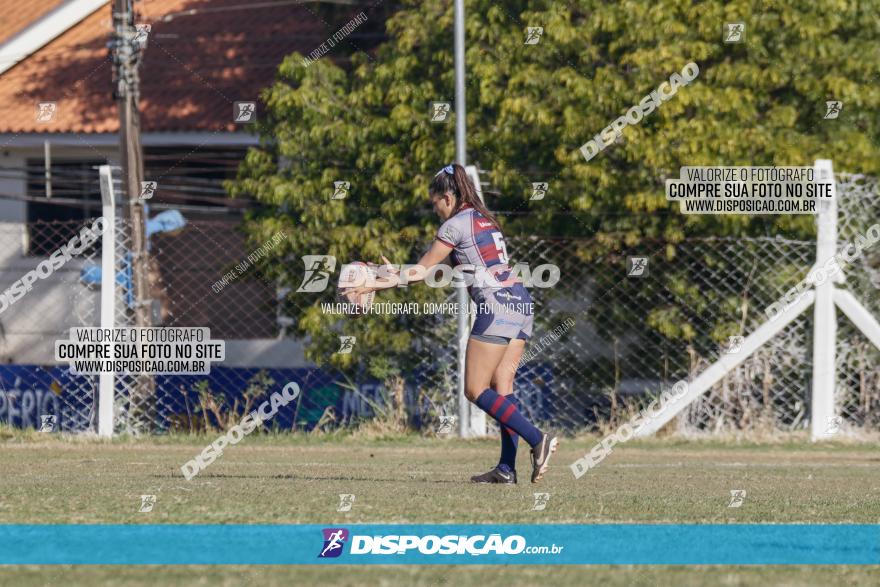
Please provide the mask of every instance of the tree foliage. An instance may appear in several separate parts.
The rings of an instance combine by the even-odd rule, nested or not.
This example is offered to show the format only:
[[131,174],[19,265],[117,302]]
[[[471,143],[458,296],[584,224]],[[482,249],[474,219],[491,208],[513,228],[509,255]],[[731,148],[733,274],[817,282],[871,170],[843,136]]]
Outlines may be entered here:
[[[585,258],[650,238],[678,242],[687,236],[780,234],[797,238],[813,234],[813,219],[808,216],[685,216],[665,200],[663,185],[685,165],[811,165],[816,158],[832,158],[837,170],[876,173],[880,164],[878,137],[880,94],[880,3],[837,0],[686,1],[672,0],[509,1],[471,0],[466,3],[468,159],[485,171],[487,205],[499,212],[508,236],[540,234],[591,238],[581,252]],[[291,55],[281,64],[275,84],[264,91],[265,112],[258,127],[261,145],[250,150],[229,192],[253,196],[268,207],[251,215],[249,229],[258,240],[286,227],[292,237],[277,252],[276,275],[296,288],[302,276],[300,254],[332,254],[342,262],[358,259],[377,261],[381,253],[398,263],[411,262],[428,246],[439,223],[429,209],[426,188],[435,171],[454,159],[454,122],[430,123],[428,111],[430,101],[454,101],[452,0],[407,0],[387,22],[388,41],[371,54],[355,52],[346,71],[326,57],[306,67],[300,54]],[[699,76],[588,163],[577,149],[690,61],[699,64]],[[411,317],[375,316],[345,320],[344,329],[367,348],[383,348],[383,361],[405,361],[413,339]],[[323,294],[291,294],[298,334],[312,336],[311,359],[330,356],[341,328],[339,318],[322,314],[316,303],[333,299],[329,290]],[[443,293],[419,286],[405,291],[381,292],[383,301],[439,299]],[[722,43],[723,23],[745,21],[745,41],[737,44]],[[826,100],[843,101],[840,119],[823,120]],[[349,198],[330,200],[334,181],[350,181]],[[531,183],[549,181],[547,198],[530,202]],[[525,45],[526,27],[544,27],[539,43]],[[352,355],[335,355],[343,367]]]

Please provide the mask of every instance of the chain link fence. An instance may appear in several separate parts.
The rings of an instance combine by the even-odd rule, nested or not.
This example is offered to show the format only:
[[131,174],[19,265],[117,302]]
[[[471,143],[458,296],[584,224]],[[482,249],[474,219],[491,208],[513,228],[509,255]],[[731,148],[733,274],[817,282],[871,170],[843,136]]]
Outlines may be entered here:
[[[531,290],[536,306],[535,333],[514,385],[526,414],[542,425],[571,432],[604,430],[621,422],[674,382],[701,372],[766,320],[765,309],[807,274],[814,261],[816,242],[771,238],[692,238],[676,243],[647,240],[623,250],[606,251],[591,239],[507,238],[512,262],[558,265],[563,279],[553,288]],[[397,410],[411,425],[433,431],[440,416],[457,413],[456,316],[448,314],[419,316],[408,321],[414,359],[400,366],[400,379],[352,379],[331,366],[311,367],[302,352],[312,342],[292,340],[287,333],[315,298],[283,288],[249,257],[255,248],[238,222],[194,220],[175,232],[151,235],[149,273],[154,325],[174,327],[209,326],[212,338],[226,340],[227,362],[213,365],[210,375],[153,375],[149,394],[137,393],[135,377],[117,375],[114,418],[116,432],[141,433],[193,432],[230,427],[287,381],[297,381],[304,390],[291,410],[282,410],[269,425],[279,430],[324,429],[349,425]],[[93,429],[98,376],[75,376],[54,364],[53,341],[67,337],[70,327],[100,325],[100,246],[95,245],[66,264],[0,313],[3,353],[1,421],[20,426],[39,425],[38,414],[57,414],[61,431]],[[678,433],[763,432],[790,431],[805,428],[810,418],[812,331],[812,312],[806,312],[726,376],[674,420]],[[838,404],[842,427],[875,430],[880,422],[880,353],[838,312]],[[0,241],[7,256],[0,266],[0,287],[7,289],[81,229],[84,222],[0,226]],[[838,175],[841,247],[880,219],[877,182],[860,176]],[[128,220],[116,219],[116,327],[135,325]],[[880,247],[868,250],[845,271],[846,287],[879,317]],[[441,294],[454,303],[456,293],[450,288]]]
[[74,432],[93,429],[95,421],[94,399],[97,392],[98,376],[71,375],[66,366],[55,366],[54,341],[68,338],[70,328],[97,325],[99,321],[100,291],[90,286],[100,262],[100,240],[59,266],[46,263],[54,252],[64,247],[85,228],[92,225],[92,220],[0,224],[0,248],[3,252],[0,264],[0,291],[4,292],[0,312],[0,422],[13,426]]
[[[278,358],[271,347],[282,342],[284,330],[278,315],[278,288],[274,282],[266,279],[255,262],[240,223],[224,221],[188,221],[185,226],[170,233],[153,234],[149,238],[149,297],[152,307],[152,325],[166,327],[209,327],[212,340],[224,340],[227,362],[214,364],[209,375],[154,375],[147,395],[135,391],[139,385],[136,376],[117,375],[115,430],[135,434],[177,432],[187,433],[230,428],[281,386],[294,379],[312,392],[304,402],[302,396],[293,410],[279,413],[268,426],[281,430],[291,430],[315,420],[315,412],[335,389],[333,376],[318,369],[288,366],[298,360],[293,356]],[[127,221],[120,221],[117,242],[117,262],[126,279],[117,279],[117,326],[135,326],[130,255],[130,227]],[[120,307],[119,299],[127,301]]]
[[[547,423],[570,430],[602,430],[621,423],[678,380],[692,379],[727,352],[736,352],[742,340],[768,319],[764,310],[807,275],[815,259],[816,241],[797,241],[779,238],[692,238],[676,244],[646,241],[628,250],[593,256],[591,242],[532,239],[511,242],[514,257],[532,262],[556,262],[570,278],[551,290],[534,290],[538,319],[536,339],[570,315],[578,322],[574,330],[536,360],[546,362],[555,379],[549,394],[553,409],[544,412]],[[802,429],[809,423],[812,375],[812,311],[801,315],[692,404],[675,420],[676,431],[682,434],[732,432],[764,433]],[[838,310],[837,397],[839,420],[831,425],[842,428],[876,430],[880,421],[880,352]],[[880,220],[880,199],[876,180],[842,173],[838,177],[839,250]],[[880,249],[870,248],[845,270],[845,286],[876,316],[880,316],[876,291],[880,276]],[[633,259],[646,259],[645,270],[638,276],[632,275]]]
[[[838,320],[837,373],[837,411],[841,416],[843,424],[856,428],[880,429],[880,352],[846,317]],[[838,239],[839,247],[864,236],[868,228],[880,221],[880,186],[877,179],[857,174],[837,174],[838,193],[846,196],[838,202]],[[874,245],[855,260],[849,269],[844,271],[845,281],[844,287],[851,292],[876,319],[880,320],[880,246]]]

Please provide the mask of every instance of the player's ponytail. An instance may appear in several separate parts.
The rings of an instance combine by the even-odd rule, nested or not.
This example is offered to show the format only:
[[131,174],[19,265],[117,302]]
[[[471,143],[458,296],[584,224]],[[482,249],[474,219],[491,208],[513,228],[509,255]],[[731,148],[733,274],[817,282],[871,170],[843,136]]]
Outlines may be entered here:
[[488,210],[481,200],[471,179],[464,168],[456,163],[443,168],[434,178],[429,187],[429,194],[443,194],[451,191],[456,197],[456,205],[453,211],[453,215],[457,213],[465,206],[469,205],[500,229],[498,221]]

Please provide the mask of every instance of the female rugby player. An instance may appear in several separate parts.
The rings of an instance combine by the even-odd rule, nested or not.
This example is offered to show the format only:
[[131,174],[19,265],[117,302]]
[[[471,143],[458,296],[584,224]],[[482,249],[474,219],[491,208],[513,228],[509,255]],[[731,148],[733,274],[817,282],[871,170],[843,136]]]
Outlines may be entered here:
[[[519,436],[531,445],[532,483],[544,477],[550,458],[558,446],[558,437],[540,431],[519,412],[517,400],[512,393],[514,377],[526,343],[533,331],[533,314],[530,294],[519,279],[511,276],[505,242],[498,223],[482,203],[471,180],[462,165],[447,165],[436,174],[429,187],[429,195],[435,211],[443,222],[431,247],[414,266],[407,269],[402,281],[407,283],[423,280],[432,268],[450,257],[453,265],[473,275],[469,293],[477,308],[476,318],[467,345],[465,391],[467,398],[497,421],[501,430],[501,455],[499,464],[491,471],[471,478],[472,482],[512,484],[517,482],[515,461]],[[390,268],[390,262],[383,256],[384,270],[371,286],[352,288],[344,293],[361,294],[397,286],[402,280],[399,272]]]

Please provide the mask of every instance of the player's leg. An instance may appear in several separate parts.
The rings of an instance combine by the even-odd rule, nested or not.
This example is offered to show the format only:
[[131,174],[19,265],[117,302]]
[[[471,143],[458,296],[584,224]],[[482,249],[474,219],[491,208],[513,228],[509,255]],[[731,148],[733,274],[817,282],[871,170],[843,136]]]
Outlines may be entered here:
[[507,349],[508,344],[489,343],[472,337],[468,341],[466,360],[466,380],[465,391],[467,398],[503,425],[508,426],[533,447],[541,443],[542,433],[523,416],[509,400],[490,387],[492,378]]
[[[501,439],[501,452],[498,465],[486,473],[471,477],[471,481],[477,483],[493,483],[512,484],[517,482],[515,466],[518,440],[518,435],[506,425],[499,424]],[[514,340],[508,343],[500,363],[493,374],[490,386],[494,390],[511,401],[519,409],[518,399],[512,394],[515,373],[524,348],[525,340]]]
[[517,370],[525,348],[526,341],[522,339],[512,339],[509,343],[501,360],[493,375],[493,387],[498,393],[506,396],[512,394],[513,390],[513,384]]
[[[465,371],[465,392],[469,400],[491,416],[502,426],[507,426],[532,447],[532,483],[541,479],[547,468],[550,456],[555,452],[558,442],[555,436],[542,432],[524,417],[511,400],[490,387],[493,378],[512,339],[526,340],[532,333],[533,317],[530,309],[522,313],[511,309],[509,304],[498,303],[497,294],[488,299],[490,310],[477,316],[468,343]],[[505,291],[509,296],[527,302],[531,300],[528,291],[519,283]]]
[[[479,399],[487,392],[496,393],[493,389],[495,384],[495,374],[499,367],[508,347],[508,338],[495,336],[472,335],[468,342],[466,361],[466,376],[465,392],[468,399],[486,411],[484,407],[479,403]],[[471,477],[471,482],[480,483],[514,484],[517,482],[515,472],[496,467],[486,473]],[[499,426],[504,430],[505,426],[499,422]]]
[[[508,345],[504,355],[494,374],[491,387],[504,396],[515,405],[517,410],[521,407],[517,398],[513,393],[513,385],[517,368],[525,347],[525,340],[513,339]],[[518,440],[518,435],[508,427],[500,424],[501,442],[501,452],[498,465],[503,469],[516,470],[516,459]]]
[[[540,442],[536,445],[532,445],[531,458],[533,468],[531,481],[535,483],[543,477],[549,465],[550,458],[558,446],[558,438],[554,435],[544,433]],[[527,289],[521,283],[511,287],[511,291],[523,300],[521,328],[516,336],[516,340],[526,341],[532,336],[534,325],[534,315],[531,297]]]
[[546,471],[550,456],[556,449],[558,442],[556,437],[541,431],[525,418],[505,396],[499,394],[489,386],[495,371],[501,362],[508,345],[479,340],[472,335],[468,342],[466,361],[465,393],[468,399],[494,418],[499,424],[508,426],[532,447],[532,461],[533,465],[532,482],[540,480]]

